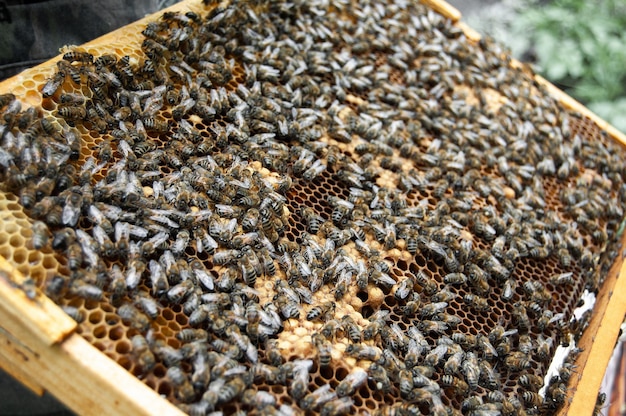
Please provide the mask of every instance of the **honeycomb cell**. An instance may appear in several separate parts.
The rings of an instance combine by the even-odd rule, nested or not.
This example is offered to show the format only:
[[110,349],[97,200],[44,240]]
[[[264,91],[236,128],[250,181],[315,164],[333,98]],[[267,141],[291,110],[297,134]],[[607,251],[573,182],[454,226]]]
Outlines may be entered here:
[[116,341],[122,339],[124,335],[125,331],[123,327],[119,326],[114,326],[116,327],[111,328],[108,335],[109,337],[112,341]]
[[119,342],[115,344],[115,351],[121,355],[130,353],[131,347],[130,343],[122,341]]
[[14,238],[17,236],[13,236],[10,241],[11,246],[15,249],[12,254],[12,260],[17,264],[25,264],[28,260],[28,253],[26,249],[19,248],[15,248],[20,246],[17,243],[24,240],[20,238]]
[[[92,331],[94,337],[100,339],[105,338],[107,335],[108,330],[106,326],[104,325],[101,325],[94,327]],[[99,349],[106,349],[105,344],[99,344],[103,346],[100,348],[99,346]]]
[[181,327],[176,321],[169,321],[168,323],[168,327],[171,329],[174,334],[180,331]]
[[158,390],[157,388],[158,393],[164,396],[169,396],[173,394],[173,390],[171,385],[170,384],[165,382],[161,382],[159,385]]
[[94,324],[94,325],[99,323],[103,320],[104,316],[104,315],[101,311],[97,310],[92,312],[88,315],[88,320],[90,324]]

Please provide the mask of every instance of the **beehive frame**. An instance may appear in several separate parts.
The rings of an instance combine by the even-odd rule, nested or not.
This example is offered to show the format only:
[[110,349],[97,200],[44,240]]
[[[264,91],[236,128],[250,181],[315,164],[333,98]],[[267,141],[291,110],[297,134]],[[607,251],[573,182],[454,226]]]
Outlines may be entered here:
[[[70,334],[76,326],[63,315],[59,320],[60,324],[50,325],[55,330],[41,332],[48,326],[39,314],[34,316],[26,325],[6,326],[7,333],[3,332],[2,366],[35,391],[49,390],[76,411],[83,413],[92,411],[96,414],[114,409],[135,414],[162,414],[166,411],[176,414],[176,410],[152,391],[136,381],[113,363],[103,358],[103,368],[112,365],[111,369],[102,370],[95,365],[96,360],[83,364],[84,374],[98,374],[116,372],[117,376],[112,378],[117,387],[121,386],[120,379],[128,378],[129,388],[137,389],[136,395],[124,387],[121,397],[109,382],[113,392],[109,399],[100,396],[93,402],[94,392],[86,387],[77,391],[63,388],[56,381],[54,373],[61,370],[45,366],[46,362],[64,362],[54,357],[63,355],[58,350],[68,348],[70,358],[97,356],[96,351],[75,334]],[[624,293],[624,279],[618,279],[620,263],[619,259],[609,273],[598,301],[589,329],[580,341],[580,345],[584,350],[579,359],[580,380],[573,376],[571,389],[576,391],[570,403],[566,402],[561,412],[588,414],[593,405],[605,364],[608,360],[624,311],[623,299]],[[140,42],[140,32],[146,22],[155,19],[150,17],[87,44],[83,48],[103,53],[113,51],[123,56],[129,50],[137,49]],[[0,84],[0,91],[11,91],[25,103],[41,105],[41,97],[36,94],[21,95],[21,91],[25,91],[34,85],[33,81],[40,83],[51,75],[57,58]],[[19,301],[2,311],[8,318],[2,322],[14,322],[16,309],[22,312],[17,316],[33,316],[26,313],[32,310],[35,315],[40,309],[56,309],[45,298],[37,297],[35,302],[26,299],[21,291],[12,288],[5,284],[2,293],[9,299]],[[622,143],[626,143],[622,135],[583,107],[539,77],[535,77],[539,83],[544,84],[564,106],[577,111],[592,120],[598,127],[607,131],[612,138]],[[444,3],[427,2],[431,8],[456,22],[460,19],[460,14]],[[38,374],[34,370],[39,364],[48,369],[45,374],[52,373],[49,379],[39,378],[35,381],[29,374]],[[15,281],[21,281],[20,272],[8,263],[1,266],[5,272],[13,276]],[[170,10],[193,10],[195,6],[187,1],[174,6]],[[469,38],[478,39],[477,35],[468,28],[462,27]],[[33,334],[29,334],[23,330],[24,326],[34,328]],[[124,39],[123,44],[110,43],[112,39]],[[17,358],[28,364],[14,366]],[[55,351],[55,355],[47,356],[44,352]],[[81,386],[83,382],[74,382],[74,386]],[[136,39],[136,43],[129,41],[129,37]],[[93,382],[99,389],[101,384]],[[10,305],[9,300],[2,305]]]

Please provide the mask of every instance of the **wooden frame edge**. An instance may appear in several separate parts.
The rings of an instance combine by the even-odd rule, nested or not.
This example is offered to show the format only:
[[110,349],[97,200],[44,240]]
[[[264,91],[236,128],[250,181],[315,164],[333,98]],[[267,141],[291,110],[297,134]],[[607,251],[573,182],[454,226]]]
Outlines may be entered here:
[[5,346],[4,338],[9,338],[14,339],[9,333],[0,328],[0,368],[1,368],[12,377],[34,393],[39,396],[44,395],[45,390],[34,378],[32,375],[25,371],[12,359],[10,355],[5,355],[5,351],[4,344]]
[[179,411],[175,406],[90,344],[79,335],[75,333],[61,344],[49,346],[42,344],[41,340],[32,335],[25,340],[22,336],[18,342],[9,334],[0,331],[0,354],[3,358],[0,362],[9,360],[29,375],[37,375],[37,384],[53,395],[71,409],[81,415],[125,415],[148,416],[152,415],[183,416],[183,412]]
[[[597,297],[592,318],[587,329],[582,336],[578,344],[584,350],[576,361],[578,368],[569,388],[575,388],[575,393],[571,398],[571,402],[566,402],[563,407],[559,410],[558,415],[575,414],[573,415],[593,414],[596,401],[607,366],[613,353],[620,330],[620,326],[626,314],[626,264],[619,258],[609,272],[606,281]],[[622,238],[622,245],[626,242],[626,238]]]
[[427,6],[436,12],[456,23],[461,19],[462,15],[459,10],[445,1],[441,0],[418,0],[423,4]]
[[[76,330],[77,323],[66,314],[50,299],[38,291],[35,297],[31,299],[17,286],[26,280],[16,267],[7,261],[4,257],[0,256],[0,325],[19,340],[22,334],[28,332],[33,333],[41,340],[44,345],[52,345],[60,342]],[[6,274],[3,278],[1,274]]]

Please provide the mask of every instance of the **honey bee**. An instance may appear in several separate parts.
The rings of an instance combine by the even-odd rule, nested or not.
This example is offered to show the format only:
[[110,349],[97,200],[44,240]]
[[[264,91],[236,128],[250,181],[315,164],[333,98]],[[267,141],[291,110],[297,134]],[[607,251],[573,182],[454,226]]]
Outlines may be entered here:
[[156,117],[147,117],[143,119],[143,123],[146,129],[146,130],[161,133],[166,133],[169,129],[169,124],[167,121],[155,118]]
[[147,339],[142,335],[138,334],[133,336],[131,340],[132,349],[132,353],[136,358],[138,363],[141,368],[143,373],[149,372],[154,366],[156,362],[154,355],[151,351]]
[[431,301],[434,302],[449,302],[455,299],[459,296],[446,288],[444,288],[433,295],[432,294]]
[[33,235],[32,236],[32,244],[34,249],[40,250],[48,244],[49,240],[49,232],[48,228],[46,224],[40,221],[34,221],[31,227]]
[[480,295],[485,295],[489,293],[491,289],[489,284],[487,280],[487,275],[480,267],[473,263],[469,263],[467,266],[468,279],[476,291]]
[[575,371],[576,366],[571,362],[564,362],[562,366],[559,369],[559,376],[564,382],[568,382],[571,377],[572,372],[576,372]]
[[602,414],[602,410],[604,406],[604,404],[606,400],[606,393],[602,392],[599,392],[597,398],[596,403],[594,407],[593,414],[593,416],[598,416]]
[[421,308],[421,314],[423,318],[429,318],[434,316],[444,311],[449,304],[446,302],[432,302],[434,303],[429,303],[425,305]]
[[71,228],[67,227],[53,233],[52,245],[53,249],[65,249],[72,245],[76,240],[76,236],[75,231]]
[[349,373],[339,384],[336,389],[337,396],[342,397],[351,395],[367,381],[368,374],[364,369],[357,368]]
[[552,338],[545,338],[540,334],[537,340],[537,354],[540,360],[547,360],[551,356],[551,352],[553,348],[553,342]]
[[421,331],[433,333],[442,333],[446,331],[449,327],[446,323],[440,321],[428,320],[424,320],[418,323],[418,327]]
[[513,351],[508,354],[505,358],[505,364],[513,371],[520,371],[525,369],[530,368],[530,362],[527,355],[521,352],[517,351]]
[[479,363],[481,380],[483,380],[486,387],[493,390],[497,389],[499,386],[499,375],[494,369],[489,362],[485,360],[481,360]]
[[394,293],[394,297],[399,300],[405,300],[413,291],[415,283],[414,279],[411,277],[407,277],[399,282],[395,285],[396,289]]
[[258,352],[256,346],[253,345],[247,335],[241,333],[238,326],[232,325],[226,328],[226,335],[243,351],[250,362],[256,363],[258,359]]
[[218,395],[218,401],[221,403],[225,403],[229,402],[243,393],[248,386],[244,379],[240,377],[235,377],[224,385],[222,389],[219,390]]
[[444,277],[444,282],[450,284],[457,285],[461,285],[466,283],[467,281],[467,277],[464,273],[460,272],[455,272],[457,273],[450,273],[445,276]]
[[454,390],[456,394],[463,395],[467,394],[469,391],[469,387],[467,383],[459,378],[451,375],[445,374],[447,375],[443,375],[441,381],[443,386],[450,387]]
[[568,322],[561,316],[556,316],[551,319],[551,321],[556,323],[556,327],[559,332],[558,334],[561,346],[565,347],[569,346],[572,335],[570,326]]
[[195,260],[190,263],[191,269],[197,281],[201,283],[203,287],[209,290],[214,290],[214,283],[213,278],[211,274],[207,272],[203,264],[199,260]]
[[438,287],[437,282],[433,279],[428,277],[424,272],[420,270],[415,276],[415,279],[419,285],[423,288],[425,294],[429,295],[433,295],[437,291]]
[[313,307],[307,314],[306,318],[310,321],[319,320],[327,320],[334,312],[335,306],[335,302],[327,302],[321,305]]
[[574,283],[573,276],[573,272],[567,272],[565,273],[561,273],[550,277],[550,282],[556,285],[573,285]]
[[522,393],[522,397],[523,399],[525,404],[529,406],[534,406],[540,408],[542,408],[544,404],[544,399],[538,394],[534,392],[526,391]]
[[476,356],[471,352],[466,352],[465,359],[462,364],[462,369],[468,384],[473,391],[478,387],[478,383],[480,374],[480,368],[478,364],[478,360]]
[[185,280],[171,287],[167,291],[167,298],[172,302],[176,304],[182,302],[185,298],[191,294],[194,289],[194,285],[192,281],[190,280]]
[[168,292],[168,298],[169,296],[169,283],[166,275],[160,263],[154,260],[150,260],[148,266],[150,273],[150,279],[152,287],[152,291],[155,295],[159,295]]
[[425,364],[429,366],[436,366],[443,358],[447,354],[450,346],[446,343],[441,343],[434,348],[429,351],[424,360]]
[[58,108],[58,115],[68,120],[85,120],[87,117],[87,111],[85,107],[79,106],[73,105],[75,106],[66,106]]
[[530,373],[526,373],[521,375],[519,379],[519,383],[523,386],[533,391],[537,391],[543,386],[544,382],[543,378]]
[[[285,319],[295,318],[296,320],[300,315],[300,311],[298,303],[295,302],[283,294],[276,296],[274,300],[276,305]],[[310,310],[308,315],[307,313],[307,318],[311,312]]]
[[418,298],[417,300],[411,300],[406,303],[402,308],[402,312],[405,316],[409,317],[417,315],[417,314],[420,309],[422,305]]
[[346,348],[345,352],[350,356],[354,357],[359,360],[369,360],[375,362],[379,361],[382,356],[382,350],[376,347],[357,344],[349,344]]
[[[156,300],[150,296],[147,292],[139,292],[135,297],[135,304],[148,316],[152,319],[156,319],[159,313],[159,307]],[[124,282],[124,278],[122,273],[118,266],[117,271],[120,279],[115,279]],[[111,284],[113,285],[113,281]]]
[[504,283],[502,290],[501,298],[504,300],[508,301],[512,299],[512,298],[515,293],[515,289],[517,286],[517,281],[513,279],[507,279]]
[[249,389],[244,391],[241,399],[244,404],[248,405],[253,406],[257,409],[263,409],[268,406],[273,407],[276,402],[276,398],[270,393],[262,390],[256,391],[252,389]]
[[489,305],[487,299],[481,297],[477,295],[471,294],[466,294],[463,299],[466,304],[480,311],[485,311],[489,309]]
[[[519,335],[517,350],[525,354],[531,354],[535,348],[535,344],[534,340],[530,335],[526,334]],[[502,350],[506,350],[506,355],[510,350],[510,343],[502,342],[498,344],[497,350],[500,355]]]
[[[189,317],[189,324],[193,327],[199,326],[203,323],[209,318],[209,314],[210,310],[208,305],[199,305],[194,307],[194,309],[190,312]],[[193,293],[190,296],[190,298],[194,296]],[[199,304],[199,298],[198,301]]]
[[72,282],[69,288],[70,293],[82,298],[89,300],[93,300],[100,301],[103,297],[103,292],[101,288],[93,284],[77,279]]
[[65,305],[61,307],[64,312],[78,323],[82,323],[83,322],[85,318],[85,314],[78,308],[73,306]]
[[46,284],[46,294],[54,300],[59,299],[64,293],[68,286],[68,279],[65,277],[57,274],[52,277]]
[[278,342],[272,339],[268,339],[265,344],[266,355],[271,364],[275,366],[280,366],[284,360],[281,352],[278,347]]
[[314,391],[304,396],[300,403],[300,407],[301,407],[305,410],[315,410],[329,401],[333,400],[337,398],[337,394],[335,391],[331,391],[330,384],[324,384],[318,388]]
[[520,331],[527,331],[530,327],[530,320],[527,313],[526,309],[522,303],[518,302],[514,304],[513,313],[513,317],[516,324]]
[[376,337],[381,331],[385,326],[385,321],[382,319],[375,319],[363,329],[363,339],[370,340]]
[[323,327],[321,328],[320,332],[325,338],[329,340],[333,340],[336,336],[336,335],[342,331],[342,327],[340,322],[334,319],[325,323]]
[[5,94],[0,94],[0,109],[3,109],[8,106],[12,103],[16,101],[16,96],[12,93],[3,93]]
[[215,264],[222,265],[227,265],[235,262],[240,258],[241,254],[241,250],[231,249],[222,250],[217,252],[213,255],[213,260]]
[[360,329],[356,323],[349,315],[345,315],[341,320],[342,326],[345,332],[353,343],[357,343],[361,342],[362,338],[362,334]]
[[319,230],[321,225],[324,221],[322,217],[315,212],[312,208],[308,207],[303,207],[301,210],[301,214],[308,226],[308,231],[313,234],[316,234]]
[[370,366],[367,372],[368,372],[369,377],[373,379],[376,384],[376,388],[381,391],[386,393],[390,391],[392,384],[387,372],[383,366],[378,364],[377,362],[373,362]]
[[332,348],[330,342],[322,335],[318,333],[315,333],[311,336],[313,344],[318,351],[319,357],[319,362],[321,367],[325,367],[330,365],[332,357],[331,356]]
[[209,335],[204,329],[188,328],[183,328],[176,334],[176,338],[183,342],[206,341]]
[[230,241],[232,238],[237,225],[237,219],[235,218],[229,220],[224,218],[213,218],[209,225],[209,234],[213,237],[220,241],[225,242]]
[[69,62],[79,62],[85,64],[89,64],[93,63],[93,59],[94,59],[93,55],[85,51],[79,51],[74,49],[63,54],[62,59],[63,59]]
[[46,81],[42,88],[42,93],[43,97],[50,97],[54,95],[58,90],[64,81],[66,76],[65,72],[56,72],[51,78]]
[[335,416],[344,415],[348,413],[354,403],[352,399],[348,397],[342,397],[337,399],[331,400],[325,403],[322,407],[320,414],[324,416]]
[[195,397],[195,393],[193,388],[188,378],[180,367],[176,366],[172,366],[167,369],[166,374],[168,378],[174,386],[176,391],[176,395],[179,400],[184,403],[188,403],[192,401]]
[[118,314],[124,322],[134,328],[142,331],[146,331],[150,326],[150,321],[148,317],[133,306],[134,305],[127,304],[122,304],[118,309]]
[[[293,375],[293,379],[290,384],[291,395],[298,400],[303,398],[308,388],[309,376],[309,371],[312,365],[311,360],[297,360],[292,362],[283,364],[280,368],[286,373],[291,372]],[[287,365],[291,363],[292,367]]]
[[[69,192],[68,191],[65,200],[65,204],[62,211],[62,220],[63,224],[74,227],[77,223],[80,216],[80,212],[82,205],[83,201],[83,197],[80,191],[73,190]],[[78,236],[78,229],[77,234]]]

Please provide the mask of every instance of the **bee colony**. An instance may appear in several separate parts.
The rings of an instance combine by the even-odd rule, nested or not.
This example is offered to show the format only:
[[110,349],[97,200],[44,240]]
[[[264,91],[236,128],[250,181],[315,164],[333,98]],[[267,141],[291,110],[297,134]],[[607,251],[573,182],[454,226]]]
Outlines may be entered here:
[[523,67],[512,65],[506,51],[489,39],[473,41],[449,19],[416,2],[234,2],[189,2],[181,12],[166,12],[141,28],[143,34],[124,47],[69,47],[50,70],[1,95],[0,205],[3,216],[0,254],[28,278],[17,285],[33,300],[40,289],[77,322],[80,335],[187,414],[409,414],[554,414],[567,401],[576,348],[546,385],[544,379],[557,347],[576,343],[590,315],[571,320],[584,291],[597,292],[617,255],[626,198],[622,146],[612,141],[590,118],[565,108]]

